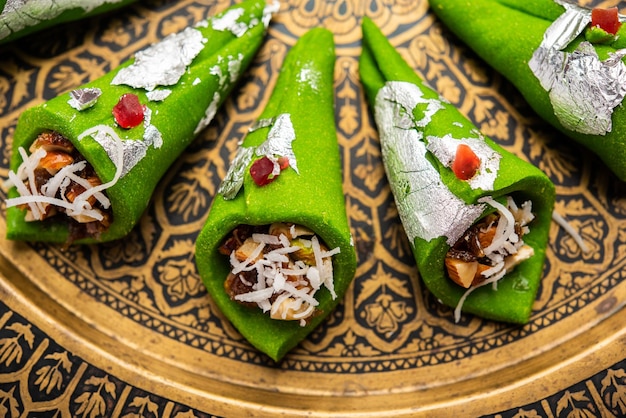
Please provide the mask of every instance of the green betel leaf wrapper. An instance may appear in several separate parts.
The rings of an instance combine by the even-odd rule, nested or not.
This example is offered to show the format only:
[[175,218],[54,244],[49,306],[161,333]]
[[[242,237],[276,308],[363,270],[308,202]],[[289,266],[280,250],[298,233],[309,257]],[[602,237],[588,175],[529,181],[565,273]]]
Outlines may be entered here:
[[47,0],[35,1],[13,0],[0,1],[0,44],[7,43],[38,31],[61,24],[86,18],[115,10],[135,2],[136,0]]
[[[515,323],[526,323],[529,318],[542,275],[549,230],[555,197],[554,185],[542,171],[505,150],[485,136],[451,104],[443,99],[420,79],[371,20],[366,18],[363,23],[363,49],[360,61],[360,73],[379,131],[384,165],[402,222],[410,242],[421,278],[433,295],[445,304],[485,318]],[[498,281],[496,289],[491,285],[477,286],[459,306],[467,290],[449,278],[444,265],[447,252],[473,223],[495,209],[485,199],[502,202],[506,196],[512,196],[519,203],[530,199],[535,217],[523,239],[534,251],[534,255],[519,264]],[[460,144],[466,144],[480,159],[480,166],[471,178],[463,181],[451,168],[454,151],[459,149]]]
[[[27,149],[41,132],[54,131],[66,137],[95,170],[102,183],[115,182],[105,192],[111,204],[113,223],[99,237],[79,239],[76,243],[102,242],[118,239],[128,234],[142,215],[159,180],[168,168],[199,132],[209,124],[222,103],[253,59],[264,38],[273,9],[260,0],[250,0],[230,8],[216,16],[168,37],[139,53],[135,57],[108,74],[79,88],[25,111],[20,117],[14,134],[11,170],[15,173],[23,160],[18,148]],[[67,217],[58,215],[42,221],[25,221],[26,210],[16,206],[7,208],[7,238],[15,240],[42,241],[64,243],[70,241]],[[112,112],[121,97],[130,94],[136,95],[144,109],[142,122],[137,126],[126,129],[119,127]],[[95,91],[101,92],[99,97],[81,110],[72,93],[85,93],[83,97]],[[18,192],[14,186],[9,192],[9,198],[19,197]]]
[[[327,29],[315,28],[306,33],[287,54],[274,90],[256,125],[245,138],[218,193],[215,197],[206,222],[198,238],[196,246],[196,261],[199,272],[213,299],[227,318],[252,345],[275,360],[279,360],[324,320],[339,303],[355,274],[356,258],[347,216],[343,191],[341,161],[335,126],[333,97],[333,80],[335,56],[333,36]],[[245,306],[231,299],[223,286],[231,269],[228,257],[217,250],[229,234],[240,225],[269,225],[276,222],[294,223],[312,230],[329,249],[339,248],[340,252],[332,257],[335,299],[327,288],[322,287],[313,295],[319,303],[314,314],[304,325],[295,320],[272,319],[258,307]],[[289,165],[270,183],[259,187],[250,174],[250,166],[267,154],[289,158]]]
[[447,27],[489,64],[514,84],[537,114],[569,137],[591,150],[622,180],[626,180],[626,110],[622,104],[626,89],[626,67],[623,61],[626,43],[626,28],[622,24],[612,41],[596,43],[592,37],[586,38],[586,34],[590,28],[591,10],[554,0],[474,0],[470,2],[459,0],[432,0],[430,4],[433,11]]

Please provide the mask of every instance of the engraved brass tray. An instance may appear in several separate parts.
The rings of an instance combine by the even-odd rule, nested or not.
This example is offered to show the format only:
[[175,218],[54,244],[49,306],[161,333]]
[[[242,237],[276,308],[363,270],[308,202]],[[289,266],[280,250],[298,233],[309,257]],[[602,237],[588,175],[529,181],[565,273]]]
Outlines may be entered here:
[[[108,244],[64,249],[56,245],[0,241],[0,416],[61,417],[172,417],[310,415],[346,416],[387,415],[535,417],[626,415],[626,326],[622,309],[626,300],[626,188],[595,157],[542,122],[514,90],[437,21],[425,0],[283,0],[265,41],[247,75],[211,124],[178,160],[162,180],[140,224],[126,239]],[[337,47],[335,78],[337,127],[345,168],[345,194],[359,258],[357,276],[345,299],[327,321],[278,364],[249,346],[216,309],[200,281],[194,265],[194,242],[234,150],[269,96],[287,49],[307,30],[318,25],[333,30]],[[487,135],[548,173],[557,186],[557,209],[580,234],[591,251],[583,254],[570,235],[553,224],[544,278],[529,324],[514,326],[467,317],[455,325],[451,310],[440,305],[421,283],[384,174],[377,135],[358,78],[361,16],[372,16],[411,65]],[[232,0],[181,1],[151,0],[105,15],[47,30],[0,48],[0,176],[6,179],[13,131],[19,114],[25,109],[105,73],[144,46],[228,7]],[[0,212],[0,237],[5,233],[4,212]]]

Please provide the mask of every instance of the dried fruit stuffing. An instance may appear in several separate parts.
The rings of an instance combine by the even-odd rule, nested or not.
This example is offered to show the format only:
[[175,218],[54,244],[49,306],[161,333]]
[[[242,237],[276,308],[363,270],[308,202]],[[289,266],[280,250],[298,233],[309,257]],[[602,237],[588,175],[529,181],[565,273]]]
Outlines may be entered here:
[[511,196],[507,196],[505,206],[491,198],[480,199],[497,210],[480,220],[470,228],[466,232],[448,251],[445,258],[445,264],[448,275],[455,283],[467,289],[457,304],[455,311],[455,320],[459,321],[463,304],[468,295],[477,288],[489,284],[497,290],[497,282],[522,262],[530,258],[535,254],[533,248],[524,242],[523,237],[530,232],[529,224],[534,218],[532,211],[532,202],[528,199],[519,208]]
[[275,223],[261,227],[238,226],[220,247],[220,253],[230,257],[231,270],[224,284],[225,289],[231,299],[245,305],[259,308],[268,313],[272,319],[299,321],[303,327],[315,313],[318,302],[315,298],[316,292],[325,286],[335,299],[332,256],[340,252],[339,247],[330,251],[310,229],[299,225],[286,223]]
[[108,228],[112,220],[110,203],[104,192],[99,190],[102,183],[91,166],[80,154],[69,140],[56,132],[48,131],[40,134],[29,148],[29,154],[23,148],[19,148],[23,161],[16,173],[9,172],[9,185],[17,188],[21,196],[15,200],[19,207],[27,211],[25,218],[28,222],[45,220],[57,216],[67,216],[69,220],[70,232],[69,242],[87,237],[97,237]]
[[494,281],[502,277],[519,263],[533,256],[533,249],[524,243],[523,236],[530,231],[528,225],[534,217],[531,211],[532,202],[528,201],[524,202],[521,207],[517,206],[512,197],[508,196],[507,201],[507,206],[502,205],[493,200],[487,201],[499,211],[488,215],[475,224],[451,247],[446,256],[445,261],[448,274],[454,282],[465,288],[482,285],[485,281]]

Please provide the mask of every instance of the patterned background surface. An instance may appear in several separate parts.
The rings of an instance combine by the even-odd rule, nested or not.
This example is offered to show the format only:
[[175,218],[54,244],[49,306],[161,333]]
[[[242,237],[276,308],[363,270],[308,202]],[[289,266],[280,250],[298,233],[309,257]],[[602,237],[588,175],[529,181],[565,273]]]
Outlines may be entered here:
[[[492,71],[437,22],[426,1],[342,0],[284,0],[250,71],[208,129],[182,155],[161,182],[141,223],[124,241],[97,246],[62,248],[50,245],[0,242],[0,279],[0,416],[104,416],[153,417],[231,416],[242,408],[260,415],[315,412],[432,412],[442,416],[455,411],[488,416],[617,416],[626,415],[626,328],[619,319],[626,296],[626,188],[597,159],[541,122],[509,84]],[[343,157],[346,201],[360,260],[356,278],[344,301],[320,328],[278,364],[251,348],[213,306],[195,269],[193,247],[219,182],[240,140],[267,100],[286,51],[307,29],[322,25],[334,31],[337,48],[335,79],[337,128]],[[359,23],[363,15],[373,17],[411,65],[487,135],[548,173],[557,186],[557,209],[580,233],[591,251],[583,254],[568,234],[553,225],[544,278],[529,325],[511,326],[465,316],[455,325],[451,310],[440,305],[421,284],[383,172],[377,135],[358,79]],[[229,6],[231,1],[154,1],[141,2],[120,12],[53,29],[0,48],[0,177],[7,175],[12,133],[20,112],[105,73],[143,47]],[[0,215],[0,234],[4,231],[4,214]]]

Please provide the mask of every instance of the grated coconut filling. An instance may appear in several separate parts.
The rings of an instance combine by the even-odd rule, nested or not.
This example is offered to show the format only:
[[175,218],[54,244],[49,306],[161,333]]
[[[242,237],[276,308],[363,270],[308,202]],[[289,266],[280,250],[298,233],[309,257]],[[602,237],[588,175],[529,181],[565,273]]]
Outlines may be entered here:
[[482,203],[487,203],[498,211],[499,217],[494,238],[488,246],[484,249],[485,255],[490,261],[492,267],[482,272],[484,280],[477,284],[469,287],[462,296],[455,307],[454,314],[455,322],[459,322],[463,305],[470,294],[477,288],[491,284],[494,290],[497,290],[497,283],[511,270],[519,263],[531,257],[534,253],[531,247],[525,244],[522,238],[516,231],[516,222],[521,229],[521,236],[530,232],[528,225],[534,218],[531,201],[525,201],[519,208],[511,196],[507,196],[506,206],[489,197],[485,197],[479,200]]
[[[264,313],[269,312],[271,318],[282,320],[298,320],[301,326],[305,326],[308,318],[314,314],[319,303],[315,296],[322,287],[327,288],[334,300],[337,296],[334,289],[332,256],[340,252],[340,247],[327,251],[321,247],[318,237],[314,235],[308,239],[299,238],[299,245],[294,245],[289,237],[282,233],[278,235],[255,233],[251,237],[256,246],[244,261],[239,261],[234,250],[230,253],[231,274],[237,275],[240,281],[250,287],[250,291],[234,295],[233,299],[239,302],[256,304]],[[302,244],[313,252],[314,262],[309,264],[292,256],[302,249]],[[251,280],[250,276],[244,277],[243,272],[254,272],[255,279]],[[292,226],[290,232],[293,239],[295,234]]]

